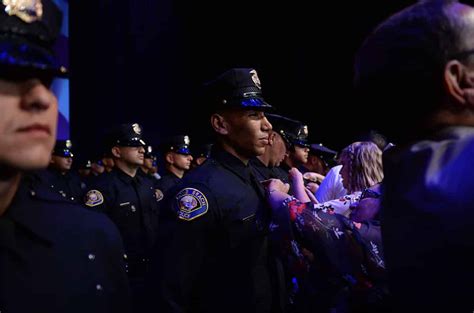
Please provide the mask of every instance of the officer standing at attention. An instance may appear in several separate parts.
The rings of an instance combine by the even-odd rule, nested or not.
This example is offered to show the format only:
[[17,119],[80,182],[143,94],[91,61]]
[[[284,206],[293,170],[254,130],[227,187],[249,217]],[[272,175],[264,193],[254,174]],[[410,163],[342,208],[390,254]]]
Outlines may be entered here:
[[272,277],[268,265],[268,235],[269,213],[266,209],[264,193],[252,173],[249,160],[265,151],[272,126],[265,117],[264,111],[272,108],[262,97],[260,81],[255,70],[250,68],[235,68],[227,71],[207,85],[208,105],[212,106],[210,122],[217,138],[209,159],[202,165],[187,174],[183,179],[176,194],[170,201],[177,215],[176,223],[169,246],[163,256],[164,260],[163,277],[160,293],[162,302],[157,312],[228,312],[257,312],[261,313],[274,312],[275,304],[278,300],[272,296]]
[[52,47],[60,29],[61,13],[51,0],[21,1],[4,1],[0,5],[0,204],[0,312],[98,312],[129,312],[129,292],[121,239],[116,227],[107,218],[64,199],[50,188],[32,183],[26,176],[27,171],[46,168],[49,163],[55,140],[58,114],[56,96],[48,89],[54,76],[65,75],[66,70],[58,64],[52,52]]
[[172,136],[162,145],[162,152],[165,164],[165,172],[161,175],[161,179],[157,182],[156,186],[164,195],[166,197],[169,191],[179,183],[185,174],[191,167],[191,163],[193,159],[189,146],[190,144],[190,138],[186,135]]
[[37,175],[40,181],[48,186],[65,198],[73,202],[82,203],[85,185],[81,181],[80,176],[71,170],[73,162],[72,144],[70,140],[57,140],[54,148],[49,166],[47,170],[37,172]]
[[145,143],[142,139],[140,124],[134,124],[121,124],[109,134],[110,150],[114,158],[115,166],[111,171],[97,177],[91,184],[85,198],[85,205],[98,211],[105,213],[117,226],[123,238],[127,256],[128,272],[132,294],[133,307],[135,312],[140,312],[143,308],[144,281],[147,271],[151,247],[155,241],[158,219],[157,201],[153,184],[150,180],[137,175],[138,168],[144,163]]

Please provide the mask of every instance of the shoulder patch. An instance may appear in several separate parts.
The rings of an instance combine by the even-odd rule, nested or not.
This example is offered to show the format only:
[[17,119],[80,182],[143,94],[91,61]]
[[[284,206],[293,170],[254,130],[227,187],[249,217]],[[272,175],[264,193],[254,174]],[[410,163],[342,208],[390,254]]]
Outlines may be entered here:
[[189,221],[194,219],[205,214],[208,210],[208,201],[204,194],[200,191],[196,189],[192,188],[185,188],[176,195],[176,199],[178,208],[178,217],[183,220]]
[[158,202],[162,200],[164,196],[163,192],[159,189],[155,189],[155,193],[156,201]]
[[105,201],[101,192],[97,190],[91,190],[87,192],[85,196],[85,205],[92,207],[102,204]]

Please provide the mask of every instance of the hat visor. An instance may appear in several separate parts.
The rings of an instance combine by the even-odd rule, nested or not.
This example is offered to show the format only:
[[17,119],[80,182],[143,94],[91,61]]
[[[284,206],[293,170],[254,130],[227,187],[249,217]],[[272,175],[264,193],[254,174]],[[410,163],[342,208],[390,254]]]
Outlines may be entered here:
[[53,56],[52,52],[29,42],[12,37],[6,36],[0,36],[0,65],[2,68],[1,76],[9,79],[8,74],[15,76],[21,75],[21,73],[28,74],[29,76],[42,75],[49,75],[55,77],[67,77],[68,75],[66,68],[58,63],[57,59]]
[[186,147],[186,148],[183,147],[178,149],[174,152],[176,153],[186,155],[190,155],[191,153],[190,149]]
[[128,140],[119,140],[117,144],[117,146],[128,147],[142,147],[146,146],[146,145],[145,141],[139,138],[135,137]]
[[321,145],[315,144],[311,144],[311,149],[318,152],[321,152],[329,154],[337,154],[337,152],[326,147]]
[[310,148],[310,144],[305,140],[297,139],[295,139],[291,142],[295,145],[300,146],[306,148]]
[[251,98],[243,98],[234,100],[231,104],[232,105],[243,108],[251,110],[267,111],[275,111],[275,108],[273,107],[262,99],[262,98],[253,97]]
[[74,156],[74,154],[69,151],[65,152],[67,151],[61,152],[63,151],[58,151],[60,152],[53,153],[53,155],[61,157],[69,158],[73,158]]

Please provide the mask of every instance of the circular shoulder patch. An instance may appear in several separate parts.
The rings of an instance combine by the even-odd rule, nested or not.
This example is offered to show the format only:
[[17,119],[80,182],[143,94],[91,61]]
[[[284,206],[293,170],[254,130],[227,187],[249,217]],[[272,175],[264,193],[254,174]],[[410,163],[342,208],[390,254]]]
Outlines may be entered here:
[[85,196],[85,205],[92,207],[102,204],[105,201],[101,192],[97,190],[91,190],[87,192]]
[[208,203],[207,199],[204,194],[200,191],[196,189],[192,188],[185,188],[176,195],[176,199],[178,208],[178,215],[180,219],[188,221],[192,220],[196,218],[205,214],[208,210]]
[[159,189],[155,189],[155,194],[156,200],[157,202],[162,200],[164,196],[163,192]]

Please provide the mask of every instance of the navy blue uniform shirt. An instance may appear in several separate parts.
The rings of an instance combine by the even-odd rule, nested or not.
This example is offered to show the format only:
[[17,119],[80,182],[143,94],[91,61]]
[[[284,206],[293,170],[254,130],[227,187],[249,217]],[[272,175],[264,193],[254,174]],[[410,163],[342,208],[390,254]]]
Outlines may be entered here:
[[44,185],[34,185],[25,180],[20,187],[5,214],[0,217],[0,312],[11,312],[129,312],[130,307],[128,282],[125,270],[124,253],[121,239],[116,227],[104,216],[67,201]]

